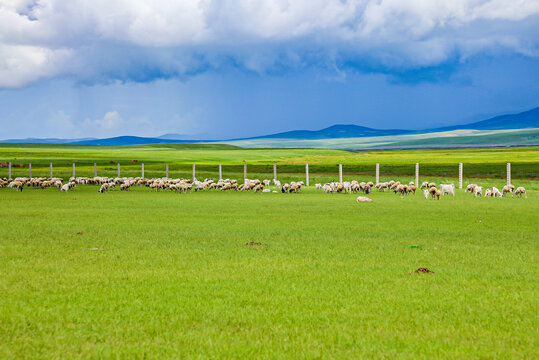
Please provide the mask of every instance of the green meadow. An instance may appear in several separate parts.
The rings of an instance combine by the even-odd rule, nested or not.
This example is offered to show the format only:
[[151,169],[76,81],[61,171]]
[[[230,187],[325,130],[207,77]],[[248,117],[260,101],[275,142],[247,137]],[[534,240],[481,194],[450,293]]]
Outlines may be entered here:
[[[205,359],[376,358],[531,359],[539,357],[539,234],[538,148],[511,148],[480,150],[434,150],[351,152],[335,150],[297,149],[248,150],[218,146],[168,145],[133,147],[13,146],[1,144],[0,160],[24,165],[31,161],[36,176],[48,176],[50,161],[58,175],[70,177],[72,161],[76,161],[78,176],[92,176],[95,161],[100,175],[115,176],[118,161],[124,175],[139,176],[141,162],[145,163],[147,177],[164,175],[164,163],[170,163],[171,176],[190,177],[193,162],[203,177],[216,177],[216,164],[223,164],[224,177],[241,178],[244,159],[252,177],[271,178],[272,163],[277,163],[281,180],[303,180],[305,162],[311,164],[311,184],[336,177],[338,163],[344,164],[345,179],[374,180],[374,165],[380,162],[382,179],[411,181],[415,162],[421,163],[422,179],[456,182],[456,165],[463,161],[466,177],[485,186],[504,186],[506,161],[512,162],[514,184],[528,188],[527,198],[475,198],[459,189],[455,197],[445,196],[439,201],[424,199],[421,193],[407,196],[373,192],[372,203],[355,203],[355,195],[324,194],[310,187],[297,194],[210,191],[182,194],[139,187],[128,192],[114,191],[98,195],[97,186],[79,186],[66,194],[55,189],[0,189],[0,359],[143,359],[186,358]],[[26,176],[29,168],[13,168],[14,176]],[[435,273],[413,273],[422,266]],[[0,168],[0,177],[7,177],[7,168]]]

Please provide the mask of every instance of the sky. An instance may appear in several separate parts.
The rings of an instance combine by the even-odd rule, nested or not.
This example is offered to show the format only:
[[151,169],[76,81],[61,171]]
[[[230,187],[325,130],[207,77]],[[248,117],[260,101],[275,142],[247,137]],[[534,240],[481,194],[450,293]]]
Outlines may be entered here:
[[219,139],[247,137],[298,129],[319,129],[336,124],[354,124],[378,128],[420,129],[481,120],[498,114],[519,112],[539,106],[539,0],[218,0],[91,0],[0,0],[0,139],[35,137],[81,138],[132,135],[152,137],[168,133],[180,134],[191,139]]

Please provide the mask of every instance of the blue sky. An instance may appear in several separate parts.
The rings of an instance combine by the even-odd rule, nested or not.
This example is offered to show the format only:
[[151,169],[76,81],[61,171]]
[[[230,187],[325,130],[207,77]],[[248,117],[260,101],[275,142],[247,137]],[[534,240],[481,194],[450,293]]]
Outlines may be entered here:
[[284,1],[211,0],[159,1],[93,1],[90,5],[82,0],[0,0],[0,139],[32,137],[105,137],[123,135],[156,136],[166,133],[184,134],[189,138],[217,139],[253,136],[296,129],[318,129],[340,123],[350,123],[379,128],[419,129],[483,119],[496,114],[526,110],[539,105],[539,0],[430,0]]

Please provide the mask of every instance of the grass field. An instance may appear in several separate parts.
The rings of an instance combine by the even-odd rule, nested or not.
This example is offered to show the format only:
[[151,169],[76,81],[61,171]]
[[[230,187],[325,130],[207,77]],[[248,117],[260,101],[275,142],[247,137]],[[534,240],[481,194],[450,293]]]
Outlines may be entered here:
[[[32,176],[49,176],[49,163],[53,162],[53,175],[67,178],[72,175],[72,163],[76,162],[76,176],[93,176],[93,164],[97,163],[98,175],[114,177],[117,173],[117,162],[121,163],[121,176],[141,176],[141,163],[145,164],[145,177],[163,177],[165,173],[165,164],[169,163],[170,177],[192,177],[192,163],[196,163],[197,178],[217,178],[217,164],[223,164],[223,177],[243,178],[243,161],[247,162],[249,178],[273,178],[273,164],[278,164],[278,176],[282,181],[297,180],[305,170],[305,162],[310,164],[311,183],[338,180],[338,164],[343,164],[343,170],[348,177],[374,177],[376,163],[380,163],[381,176],[387,178],[413,176],[416,162],[420,163],[420,173],[423,178],[454,179],[458,176],[458,162],[464,163],[464,177],[468,180],[480,179],[499,180],[505,179],[507,161],[512,163],[512,178],[525,181],[539,179],[539,147],[444,150],[370,151],[354,152],[339,150],[311,149],[245,149],[224,145],[201,145],[184,144],[132,146],[32,145],[0,144],[0,163],[10,161],[25,167],[13,169],[12,176],[28,176],[28,163],[32,162]],[[8,168],[0,168],[0,177],[8,177]]]
[[[0,219],[0,358],[285,358],[466,358],[529,359],[538,357],[539,244],[537,230],[539,191],[530,191],[527,199],[475,199],[459,191],[456,197],[427,202],[420,195],[402,198],[388,193],[374,193],[372,204],[356,204],[352,195],[325,195],[309,190],[301,194],[205,193],[182,194],[150,192],[145,188],[99,195],[96,187],[80,187],[67,194],[53,189],[16,191],[0,190],[3,213]],[[408,274],[422,265],[436,274]],[[264,245],[245,246],[250,241]]]
[[[415,162],[421,162],[421,180],[456,182],[458,161],[464,163],[465,181],[501,188],[505,182],[505,162],[512,162],[513,184],[528,188],[528,199],[475,198],[459,190],[456,197],[445,197],[440,201],[425,200],[420,194],[402,198],[391,193],[372,193],[372,204],[356,204],[354,195],[325,195],[310,188],[299,194],[267,194],[210,192],[186,194],[152,192],[146,188],[98,194],[96,186],[80,186],[68,193],[27,188],[22,193],[0,188],[0,340],[0,359],[71,358],[408,358],[412,359],[461,358],[532,359],[539,357],[539,237],[537,227],[539,216],[539,148],[356,152],[308,149],[242,149],[212,145],[169,145],[126,147],[54,146],[41,145],[13,146],[1,144],[0,162],[33,163],[33,176],[48,176],[48,162],[54,162],[55,176],[70,177],[72,161],[77,162],[77,176],[93,176],[93,162],[98,163],[99,176],[116,176],[116,160],[125,176],[140,176],[140,163],[145,162],[147,177],[164,177],[164,163],[170,163],[171,176],[191,177],[191,164],[196,162],[198,178],[216,177],[218,163],[223,164],[224,177],[242,178],[243,160],[247,161],[250,177],[271,178],[273,162],[278,164],[278,177],[285,181],[303,179],[304,163],[310,163],[311,183],[337,179],[337,164],[344,163],[345,179],[374,180],[374,164],[381,163],[381,180],[411,181]],[[408,274],[419,267],[428,267],[436,274]],[[27,176],[28,168],[13,168],[13,176]],[[0,168],[0,177],[7,176],[7,168]]]

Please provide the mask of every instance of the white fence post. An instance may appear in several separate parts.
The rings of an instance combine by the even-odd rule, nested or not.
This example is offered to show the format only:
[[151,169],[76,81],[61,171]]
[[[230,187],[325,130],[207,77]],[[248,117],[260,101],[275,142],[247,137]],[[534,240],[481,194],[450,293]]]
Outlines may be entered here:
[[11,179],[12,177],[12,164],[10,161],[8,164],[8,179]]
[[194,164],[192,164],[192,180],[193,182],[196,178],[196,165]]
[[415,185],[417,186],[419,183],[419,163],[416,163],[415,166]]
[[379,182],[379,163],[376,163],[376,171],[375,180],[375,184],[378,184]]
[[247,179],[247,165],[245,162],[244,167],[244,180]]
[[120,178],[121,176],[121,174],[120,163],[117,163],[117,177]]
[[511,183],[511,163],[508,162],[507,165],[507,185],[510,185]]
[[275,164],[273,164],[273,179],[276,180],[277,180],[277,165]]
[[32,165],[33,164],[29,163],[29,177],[32,178]]
[[306,163],[306,186],[309,186],[309,165],[310,164]]
[[97,167],[95,162],[94,165],[94,177],[97,177]]
[[141,163],[141,177],[144,178],[145,178],[144,169],[144,163]]
[[72,165],[72,177],[73,177],[77,176],[75,175],[76,173],[76,166],[74,162]]
[[50,163],[50,178],[54,177],[53,176],[53,165],[54,164]]
[[339,182],[341,183],[343,182],[342,169],[342,164],[339,164]]
[[222,166],[220,163],[218,166],[219,178],[219,180],[222,179]]
[[462,189],[463,185],[463,163],[459,163],[459,189]]
[[166,177],[168,180],[169,176],[169,165],[167,162],[166,167]]

